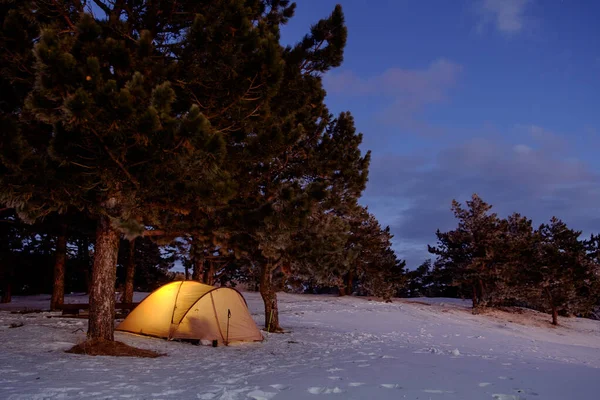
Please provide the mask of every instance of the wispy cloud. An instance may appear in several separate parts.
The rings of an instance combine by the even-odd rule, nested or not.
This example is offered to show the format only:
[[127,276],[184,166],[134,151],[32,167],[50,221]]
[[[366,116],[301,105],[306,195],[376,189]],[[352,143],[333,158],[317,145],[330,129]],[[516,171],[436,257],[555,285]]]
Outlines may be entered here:
[[525,27],[527,20],[526,10],[529,5],[533,3],[533,0],[481,0],[477,7],[477,10],[480,16],[480,21],[478,27],[479,30],[483,30],[487,25],[493,25],[499,31],[506,34],[515,34],[521,32]]
[[345,71],[340,73],[327,75],[324,80],[328,93],[355,96],[375,95],[385,99],[386,105],[379,115],[379,119],[387,123],[396,124],[405,128],[423,132],[432,129],[426,122],[418,120],[417,116],[426,106],[443,102],[448,99],[448,92],[456,85],[463,66],[443,58],[431,62],[425,69],[413,69],[391,68],[376,76],[365,78],[361,78],[351,71]]

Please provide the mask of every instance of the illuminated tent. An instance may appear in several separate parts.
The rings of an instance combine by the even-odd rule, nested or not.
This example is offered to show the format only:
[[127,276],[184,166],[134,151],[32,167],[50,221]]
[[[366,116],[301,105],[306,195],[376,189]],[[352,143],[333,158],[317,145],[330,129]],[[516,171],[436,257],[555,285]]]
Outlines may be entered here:
[[116,330],[169,339],[217,340],[219,344],[246,341],[262,341],[263,337],[249,313],[245,299],[237,290],[225,287],[215,287],[192,281],[176,281],[165,285],[153,292],[146,298],[117,326]]

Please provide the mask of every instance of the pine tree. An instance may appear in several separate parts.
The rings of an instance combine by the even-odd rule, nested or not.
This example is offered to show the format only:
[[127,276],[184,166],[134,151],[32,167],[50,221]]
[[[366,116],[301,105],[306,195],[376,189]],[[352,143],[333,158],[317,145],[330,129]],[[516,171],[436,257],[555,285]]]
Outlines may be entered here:
[[304,229],[295,234],[290,249],[291,270],[290,277],[303,282],[311,282],[313,286],[326,287],[337,287],[340,295],[344,295],[346,283],[344,279],[355,260],[355,253],[346,247],[351,234],[349,224],[342,218],[334,213],[326,211],[319,207],[314,210]]
[[350,223],[349,236],[344,252],[352,256],[345,278],[346,282],[346,293],[351,294],[356,286],[361,293],[380,297],[387,300],[396,294],[404,282],[404,262],[397,259],[393,250],[391,241],[393,237],[389,227],[382,228],[374,215],[370,213],[366,207],[357,207],[347,213],[341,214]]
[[[169,271],[174,265],[175,259],[175,255],[172,249],[167,246],[161,246],[149,238],[145,237],[139,237],[135,239],[135,245],[131,247],[131,242],[125,239],[121,239],[121,244],[119,248],[119,252],[117,270],[117,279],[118,287],[122,289],[121,294],[121,301],[128,303],[133,302],[133,290],[150,292],[167,283],[170,279],[170,275]],[[133,280],[131,277],[131,262],[134,266]]]
[[10,209],[2,209],[0,212],[0,283],[0,303],[10,303],[12,300],[12,291],[15,272],[14,267],[18,258],[18,254],[22,252],[24,245],[23,241],[25,234],[23,231],[23,225],[14,211]]
[[513,213],[507,218],[501,220],[499,225],[500,233],[495,245],[493,265],[491,278],[494,289],[494,301],[491,305],[527,304],[536,296],[535,283],[530,273],[532,266],[537,264],[536,255],[537,237],[534,231],[531,220],[517,213]]
[[304,230],[316,210],[331,201],[331,208],[341,208],[332,201],[344,203],[343,197],[362,190],[366,181],[368,156],[363,157],[357,149],[362,137],[355,132],[353,120],[346,112],[335,118],[330,115],[324,103],[325,94],[320,75],[341,64],[346,37],[346,29],[341,7],[337,6],[329,17],[320,21],[311,28],[311,33],[296,45],[283,49],[284,70],[279,91],[269,102],[269,112],[256,128],[255,142],[240,150],[255,155],[250,158],[241,157],[235,162],[239,196],[232,204],[239,212],[236,222],[240,234],[234,236],[240,248],[245,248],[252,265],[258,268],[261,295],[265,304],[266,328],[273,331],[280,330],[277,308],[277,298],[273,280],[274,271],[291,268],[293,248],[296,232]]
[[590,261],[587,255],[585,242],[579,240],[580,232],[568,228],[565,223],[553,216],[549,224],[543,224],[538,228],[539,242],[537,252],[539,262],[535,271],[531,271],[537,279],[540,296],[547,303],[547,308],[552,314],[552,324],[557,326],[559,313],[567,315],[580,313],[591,309],[595,300],[590,295],[592,291],[596,272],[595,267]]
[[433,281],[432,277],[433,267],[431,259],[427,259],[414,270],[407,271],[406,276],[407,281],[405,290],[404,292],[407,297],[420,297],[425,296],[429,297],[432,295],[431,288]]
[[458,286],[463,290],[471,290],[472,296],[473,308],[482,307],[493,301],[493,283],[495,251],[499,238],[500,231],[499,227],[500,221],[495,213],[489,213],[492,206],[484,202],[477,194],[473,194],[471,200],[466,202],[467,208],[465,209],[454,199],[452,203],[452,210],[459,223],[457,229],[444,233],[437,231],[438,247],[429,246],[429,251],[439,257],[439,266],[448,270],[452,277],[454,285]]
[[600,235],[596,234],[597,235],[592,234],[589,239],[585,241],[586,249],[589,261],[590,261],[593,272],[591,275],[591,281],[589,286],[590,290],[589,295],[593,303],[592,309],[586,315],[592,316],[596,319],[600,319]]

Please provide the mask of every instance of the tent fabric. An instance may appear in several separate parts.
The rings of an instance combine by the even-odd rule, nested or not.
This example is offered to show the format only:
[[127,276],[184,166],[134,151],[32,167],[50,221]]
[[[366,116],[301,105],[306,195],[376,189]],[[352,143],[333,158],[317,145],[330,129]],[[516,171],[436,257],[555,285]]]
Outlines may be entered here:
[[249,313],[245,299],[237,290],[225,287],[215,287],[192,281],[176,281],[165,285],[153,292],[145,299],[117,326],[116,330],[169,339],[179,339],[216,340],[220,343],[228,343],[247,341],[262,341],[263,337]]

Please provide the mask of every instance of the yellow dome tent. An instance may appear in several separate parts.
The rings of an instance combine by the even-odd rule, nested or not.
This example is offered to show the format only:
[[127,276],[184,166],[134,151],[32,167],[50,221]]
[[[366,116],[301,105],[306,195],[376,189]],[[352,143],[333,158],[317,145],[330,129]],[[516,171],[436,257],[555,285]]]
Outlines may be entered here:
[[252,341],[262,341],[263,337],[248,310],[246,301],[237,290],[225,287],[215,287],[192,281],[176,281],[165,285],[153,292],[147,297],[117,326],[116,330],[169,339],[217,340],[219,344],[228,344],[233,342]]

